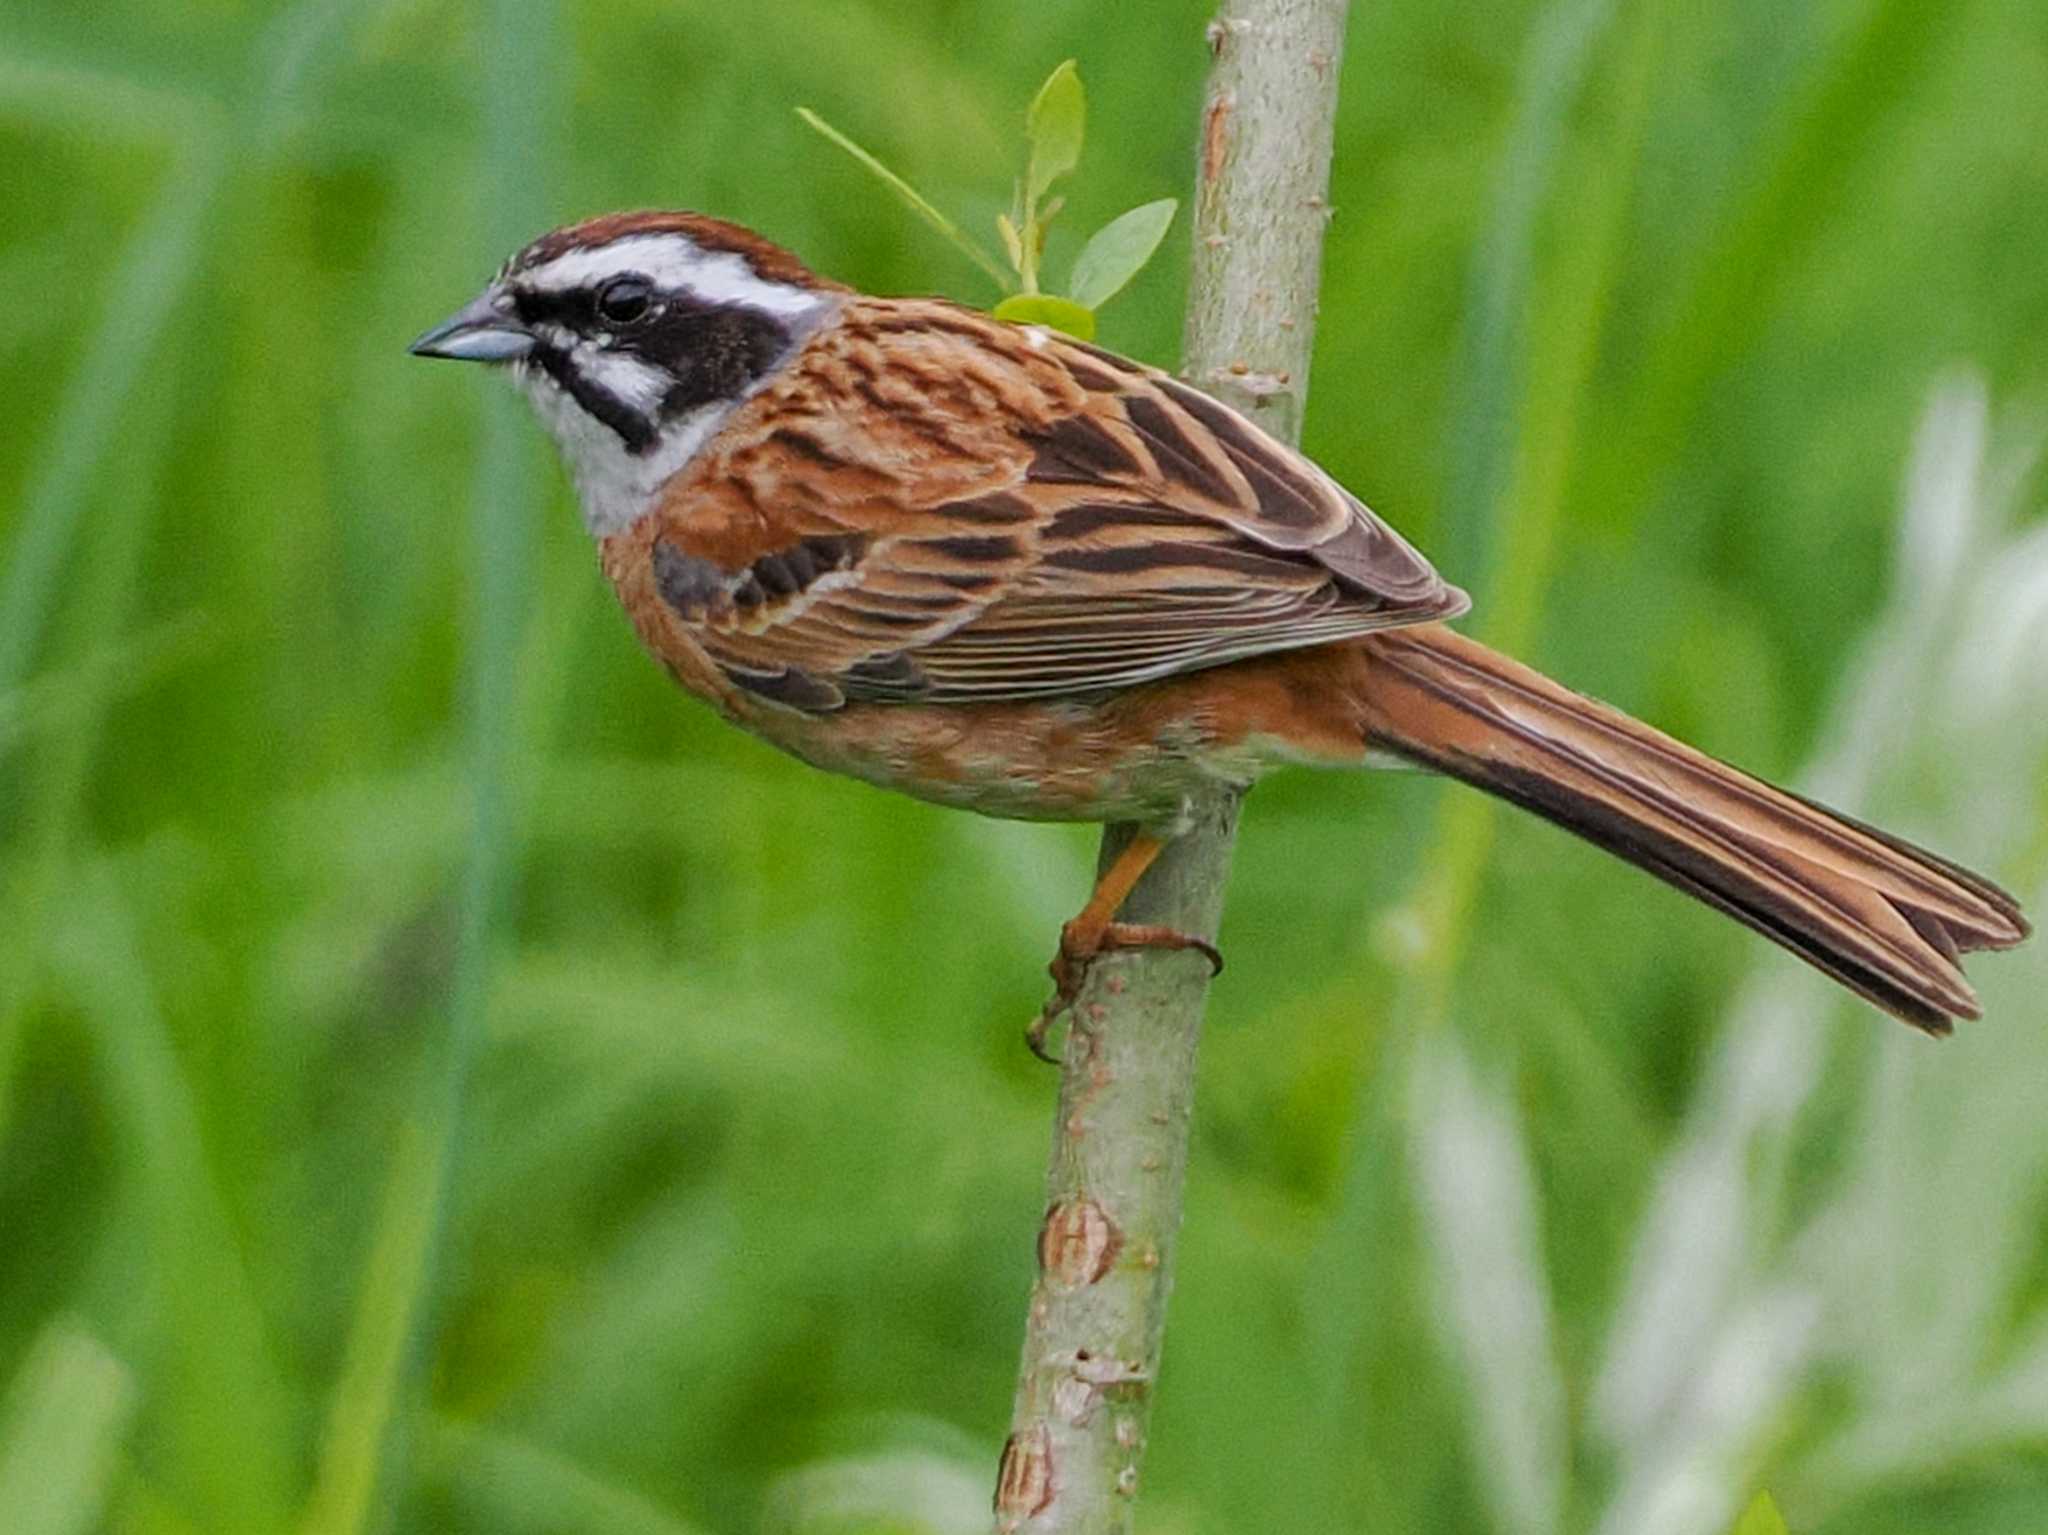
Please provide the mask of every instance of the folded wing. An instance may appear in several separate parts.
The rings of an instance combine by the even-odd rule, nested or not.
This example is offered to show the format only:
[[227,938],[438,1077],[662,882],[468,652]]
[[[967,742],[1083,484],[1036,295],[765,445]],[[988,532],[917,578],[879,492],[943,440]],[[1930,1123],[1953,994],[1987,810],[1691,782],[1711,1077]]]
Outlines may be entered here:
[[716,461],[687,477],[664,505],[654,551],[658,590],[736,684],[800,709],[831,709],[848,701],[965,703],[1096,694],[1265,653],[1319,644],[1462,612],[1466,599],[1380,519],[1307,460],[1234,411],[1165,375],[1087,347],[935,302],[863,301],[818,344],[771,404],[736,420]]

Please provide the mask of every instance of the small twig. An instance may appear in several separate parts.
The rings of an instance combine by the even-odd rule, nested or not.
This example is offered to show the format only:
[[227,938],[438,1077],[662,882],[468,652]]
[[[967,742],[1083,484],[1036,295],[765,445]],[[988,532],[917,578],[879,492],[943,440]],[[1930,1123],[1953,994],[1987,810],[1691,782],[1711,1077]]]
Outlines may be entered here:
[[[1188,1149],[1198,1041],[1210,970],[1200,953],[1136,952],[1108,956],[1095,965],[1071,1015],[1048,1178],[1048,1193],[1011,1432],[1003,1450],[995,1504],[998,1535],[1106,1535],[1129,1530],[1160,1354]],[[1189,380],[1250,414],[1281,439],[1298,440],[1312,342],[1345,0],[1228,0],[1207,34],[1215,58],[1197,142],[1194,254],[1183,364]],[[1220,918],[1237,818],[1236,798],[1222,795],[1193,807],[1192,827],[1168,848],[1125,904],[1123,918],[1213,938]],[[1104,869],[1136,829],[1108,827],[1101,854]]]

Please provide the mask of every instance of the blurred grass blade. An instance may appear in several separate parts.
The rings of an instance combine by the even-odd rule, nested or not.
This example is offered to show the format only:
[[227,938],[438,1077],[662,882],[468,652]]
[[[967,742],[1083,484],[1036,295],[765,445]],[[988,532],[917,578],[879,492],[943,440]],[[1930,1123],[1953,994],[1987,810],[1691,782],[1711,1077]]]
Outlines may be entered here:
[[157,345],[196,273],[208,219],[221,187],[222,142],[208,137],[186,147],[149,211],[127,241],[105,290],[104,313],[87,344],[84,357],[58,409],[39,463],[30,478],[0,593],[0,697],[18,687],[33,664],[63,566],[74,541],[93,478],[117,434],[122,411],[152,361]]
[[86,1535],[101,1527],[118,1453],[138,1403],[138,1388],[129,1370],[80,1324],[60,1320],[45,1327],[23,1360],[0,1407],[0,1529],[11,1535]]
[[1498,562],[1488,573],[1489,601],[1482,625],[1489,641],[1516,653],[1533,647],[1547,587],[1558,560],[1558,541],[1593,387],[1594,369],[1617,302],[1617,277],[1628,245],[1629,213],[1639,176],[1653,83],[1671,15],[1670,0],[1638,0],[1615,28],[1614,78],[1605,89],[1605,131],[1597,141],[1597,160],[1572,198],[1572,238],[1560,244],[1541,280],[1541,302],[1521,299],[1532,316],[1525,330],[1512,460],[1498,512]]
[[[266,149],[280,120],[273,108],[283,100],[304,100],[304,76],[333,57],[343,29],[337,23],[365,5],[365,0],[299,0],[275,16],[259,37],[252,123],[231,132],[223,118],[197,97],[170,96],[177,157],[153,206],[129,241],[105,290],[105,311],[50,431],[46,456],[30,482],[0,595],[0,698],[13,691],[32,667],[56,582],[73,541],[95,468],[104,461],[122,413],[197,269],[208,222],[227,181],[229,139],[245,151],[250,139]],[[74,73],[61,69],[0,78],[0,86],[68,85]],[[117,88],[106,99],[117,103],[136,93]],[[146,108],[138,102],[130,115],[146,121]]]
[[[159,508],[152,479],[175,430],[176,408],[165,391],[141,390],[121,416],[121,451],[99,472],[94,504],[105,509],[94,530],[90,559],[77,561],[43,642],[57,655],[78,660],[43,667],[13,698],[37,714],[28,721],[35,748],[12,761],[0,752],[0,786],[20,782],[18,795],[0,792],[23,831],[0,861],[0,1140],[20,1099],[10,1088],[37,988],[45,978],[44,951],[70,909],[65,887],[77,875],[74,863],[97,766],[106,760],[112,714],[123,688],[142,679],[146,641],[105,643],[105,637],[124,635],[141,605],[149,543]],[[101,681],[94,675],[102,658],[133,669]]]
[[[1646,488],[1679,451],[1687,426],[1728,364],[1748,350],[1775,313],[1779,293],[1801,270],[1800,258],[1859,183],[1859,163],[1885,143],[1880,130],[1893,110],[1945,59],[1944,40],[1955,33],[1947,9],[1918,0],[1864,0],[1839,43],[1826,52],[1809,87],[1781,106],[1774,154],[1737,183],[1748,190],[1705,246],[1642,367],[1636,371],[1629,416],[1613,440],[1630,443],[1630,476]],[[1591,503],[1618,506],[1644,500],[1640,490],[1626,496],[1604,482]]]
[[250,60],[252,85],[247,108],[256,142],[272,148],[323,104],[326,73],[336,68],[345,55],[341,45],[349,35],[347,23],[359,13],[366,16],[378,9],[377,0],[299,0],[275,15],[265,27]]
[[[1612,1326],[1608,1361],[1594,1395],[1600,1424],[1620,1448],[1620,1487],[1601,1530],[1627,1535],[1653,1510],[1688,1505],[1704,1521],[1702,1496],[1754,1472],[1757,1454],[1810,1390],[1818,1353],[1842,1372],[1833,1441],[1804,1450],[1796,1472],[1805,1505],[1896,1494],[1900,1477],[2003,1452],[2014,1424],[1983,1406],[1999,1382],[1980,1382],[2013,1320],[2037,1315],[2038,1199],[2048,1161],[2038,1135],[2045,1086],[2031,1040],[1996,1028],[1937,1060],[1888,1035],[1873,1035],[1848,1101],[1827,1103],[1829,1060],[1815,1025],[1820,979],[1767,959],[1715,1053],[1656,1187]],[[2040,678],[2023,666],[1964,682],[1951,668],[1975,665],[2011,612],[2006,583],[2048,581],[2048,538],[2009,532],[2011,508],[1984,505],[1987,407],[1982,384],[1966,377],[1936,390],[1909,466],[1903,535],[1943,576],[1904,566],[1859,666],[1834,701],[1817,761],[1800,779],[1832,802],[1889,821],[1930,757],[1941,762],[1950,825],[1915,830],[1972,862],[2001,851],[1996,825],[2025,824],[2040,811],[2029,795],[2003,797],[2011,783],[2038,784],[2048,733],[2031,701]],[[1834,1156],[1833,1193],[1799,1229],[1773,1240],[1790,1201],[1811,1194],[1793,1183],[1808,1118],[1827,1111],[1861,1127]],[[1984,978],[1987,1017],[2000,1021],[1999,995],[2026,996],[2041,950],[2023,948]],[[1972,838],[1954,833],[1988,805],[1993,817]]]
[[1787,1284],[1761,1286],[1725,1318],[1683,1385],[1682,1399],[1671,1422],[1639,1435],[1640,1442],[1616,1469],[1616,1490],[1595,1529],[1597,1535],[1638,1535],[1653,1529],[1676,1535],[1717,1535],[1737,1512],[1737,1489],[1749,1475],[1794,1396],[1815,1369],[1821,1302],[1811,1291]]
[[414,1116],[402,1125],[391,1157],[378,1222],[359,1287],[342,1366],[330,1406],[307,1508],[300,1526],[302,1535],[349,1535],[375,1528],[383,1521],[377,1504],[382,1463],[407,1386],[407,1367],[421,1309],[429,1303],[426,1292],[440,1194],[448,1172],[440,1128]]
[[1000,291],[1008,293],[1015,284],[999,263],[910,185],[867,151],[826,122],[809,108],[799,107],[795,112],[806,124],[847,153],[884,183],[915,213],[994,282]]
[[210,650],[218,639],[217,629],[204,615],[189,612],[155,626],[129,640],[100,646],[73,664],[37,677],[11,694],[0,694],[0,759],[40,732],[70,728],[86,716],[98,715],[115,700],[146,691],[168,675]]
[[176,1053],[128,902],[139,890],[102,862],[72,884],[51,940],[52,964],[80,1006],[106,1085],[110,1117],[140,1175],[127,1220],[139,1224],[145,1265],[141,1272],[161,1343],[149,1369],[151,1466],[202,1526],[215,1529],[281,1529],[299,1456],[289,1400],[251,1274],[242,1235],[231,1218],[195,1094]]
[[[1611,0],[1582,0],[1558,11],[1531,48],[1527,130],[1533,143],[1510,156],[1521,168],[1503,182],[1498,210],[1500,234],[1515,250],[1482,256],[1482,268],[1510,290],[1481,300],[1480,310],[1530,309],[1537,318],[1511,333],[1514,345],[1490,357],[1486,365],[1499,375],[1479,387],[1478,400],[1502,395],[1515,400],[1505,477],[1491,512],[1493,554],[1480,628],[1488,641],[1514,654],[1533,648],[1547,586],[1557,561],[1559,532],[1602,336],[1615,302],[1615,284],[1639,162],[1651,81],[1665,20],[1663,0],[1649,0],[1628,10],[1613,102],[1598,165],[1575,198],[1572,238],[1563,243],[1542,283],[1544,303],[1528,305],[1539,207],[1549,193],[1563,119],[1584,84],[1590,53],[1612,16]],[[1409,952],[1405,1015],[1431,1024],[1449,1017],[1452,987],[1503,807],[1489,796],[1453,795],[1440,800],[1434,853],[1412,901],[1422,940]]]
[[[521,832],[515,792],[521,746],[517,729],[522,634],[541,484],[531,467],[535,445],[527,413],[509,394],[487,395],[471,493],[465,669],[471,810],[446,1025],[432,1041],[419,1084],[419,1105],[392,1163],[377,1239],[361,1284],[345,1373],[330,1404],[327,1435],[306,1527],[323,1535],[352,1535],[375,1528],[406,1489],[421,1376],[428,1369],[440,1301],[439,1282],[463,1162],[470,1075],[492,993]],[[483,158],[479,169],[495,248],[511,249],[545,218],[559,150],[561,76],[554,66],[559,19],[553,4],[495,0],[486,30],[491,41],[480,76]]]
[[1411,1124],[1417,1193],[1437,1262],[1439,1310],[1465,1375],[1469,1416],[1475,1424],[1474,1460],[1499,1530],[1516,1535],[1555,1535],[1566,1507],[1569,1430],[1566,1387],[1557,1367],[1537,1189],[1521,1128],[1501,1093],[1482,1090],[1454,1036],[1442,1033],[1424,1043],[1413,1067]]
[[1560,0],[1546,9],[1524,47],[1518,76],[1514,115],[1499,162],[1484,226],[1473,254],[1452,400],[1447,458],[1449,491],[1444,522],[1449,547],[1462,550],[1490,578],[1514,508],[1506,493],[1515,458],[1520,403],[1527,399],[1527,318],[1535,310],[1528,297],[1536,276],[1538,223],[1558,169],[1568,119],[1613,17],[1616,0]]
[[1076,62],[1070,58],[1058,66],[1043,84],[1027,111],[1027,135],[1029,146],[1027,181],[1027,209],[1034,207],[1057,180],[1071,172],[1079,162],[1085,135],[1086,101]]
[[986,1473],[943,1455],[921,1450],[897,1450],[866,1456],[835,1459],[804,1466],[779,1478],[766,1498],[761,1535],[837,1535],[841,1532],[872,1532],[876,1535],[980,1535],[989,1528]]
[[223,114],[218,101],[189,88],[141,80],[119,71],[98,69],[73,61],[27,55],[13,39],[0,50],[0,109],[8,118],[33,123],[42,129],[99,138],[120,137],[140,146],[166,150],[201,143],[218,132]]
[[[1519,503],[1500,491],[1517,463],[1544,462],[1547,484],[1560,484],[1580,415],[1599,326],[1612,303],[1613,275],[1637,172],[1650,71],[1664,7],[1653,2],[1630,11],[1619,65],[1622,83],[1584,187],[1573,186],[1575,208],[1555,290],[1546,298],[1582,328],[1519,325],[1533,277],[1540,215],[1552,198],[1566,122],[1583,94],[1596,47],[1613,29],[1613,0],[1567,0],[1544,13],[1522,54],[1515,128],[1502,160],[1487,236],[1475,260],[1466,394],[1453,451],[1492,454],[1500,474],[1468,484],[1464,503],[1472,523],[1491,523],[1490,536],[1473,530],[1470,543],[1497,547],[1487,582],[1519,592],[1489,623],[1488,638],[1499,640],[1533,629],[1554,556],[1555,509],[1537,502]],[[1404,1292],[1386,1254],[1400,1249],[1409,1211],[1398,1190],[1413,1186],[1403,1128],[1406,1090],[1420,1038],[1450,1018],[1459,968],[1498,823],[1492,802],[1474,794],[1444,796],[1404,925],[1413,936],[1399,954],[1391,1039],[1372,1055],[1353,1103],[1351,1144],[1336,1205],[1306,1270],[1303,1305],[1320,1412],[1332,1428],[1315,1438],[1312,1467],[1331,1466],[1345,1451],[1340,1409],[1347,1382],[1372,1354],[1371,1319],[1386,1314]],[[1427,1487],[1403,1483],[1407,1509],[1420,1520],[1432,1503]],[[1404,1421],[1411,1411],[1399,1394],[1382,1394],[1380,1423]]]
[[603,1531],[607,1535],[701,1535],[697,1527],[666,1511],[636,1491],[595,1474],[562,1455],[526,1439],[441,1415],[431,1421],[428,1446],[435,1473],[448,1484],[454,1497],[477,1516],[472,1528],[490,1530],[496,1535],[554,1535],[561,1531]]
[[[1486,237],[1475,260],[1465,368],[1470,375],[1453,454],[1511,454],[1513,438],[1492,444],[1493,413],[1533,389],[1522,349],[1528,338],[1506,318],[1519,313],[1533,263],[1537,216],[1551,189],[1562,126],[1586,78],[1591,53],[1611,18],[1613,0],[1573,0],[1548,12],[1523,52],[1514,135],[1504,153]],[[1493,814],[1480,796],[1449,796],[1440,805],[1426,869],[1412,898],[1414,940],[1403,947],[1403,996],[1395,1016],[1411,1020],[1439,1020],[1448,1012],[1450,982],[1492,843]],[[1371,1155],[1355,1154],[1347,1167],[1343,1196],[1310,1273],[1310,1316],[1318,1336],[1310,1355],[1337,1372],[1356,1346],[1362,1317],[1340,1276],[1359,1273],[1376,1241],[1369,1223],[1393,1218],[1383,1180],[1402,1152],[1388,1145]],[[1500,520],[1492,537],[1510,557],[1548,567],[1548,539],[1516,537],[1514,521],[1523,511],[1482,487],[1473,491],[1472,512]],[[1634,169],[1636,128],[1624,113],[1610,145],[1603,203],[1618,209]],[[1367,1078],[1353,1110],[1359,1147],[1383,1139],[1391,1122],[1386,1089]],[[1620,237],[1612,222],[1574,225],[1582,240],[1605,249]],[[1581,404],[1576,398],[1550,402],[1547,419],[1559,423]],[[1654,26],[1657,6],[1648,5],[1634,23],[1639,35]],[[1586,260],[1579,270],[1588,278],[1604,269],[1605,261]],[[1384,1057],[1379,1072],[1404,1063]]]
[[1090,239],[1075,262],[1068,285],[1068,296],[1077,304],[1093,311],[1115,295],[1149,262],[1167,232],[1177,211],[1177,199],[1165,198],[1133,208],[1104,226]]

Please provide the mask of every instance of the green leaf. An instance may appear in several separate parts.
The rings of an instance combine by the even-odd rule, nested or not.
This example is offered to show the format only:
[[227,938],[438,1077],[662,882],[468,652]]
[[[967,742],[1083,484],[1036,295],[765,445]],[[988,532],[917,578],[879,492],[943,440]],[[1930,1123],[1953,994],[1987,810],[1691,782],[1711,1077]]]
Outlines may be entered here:
[[1076,259],[1068,287],[1075,302],[1093,310],[1120,291],[1151,259],[1176,215],[1177,201],[1169,197],[1137,207],[1116,218],[1095,233]]
[[1095,333],[1095,318],[1091,310],[1066,298],[1035,293],[1013,295],[1002,301],[992,312],[996,318],[1013,323],[1045,325],[1083,341],[1093,340]]
[[1052,72],[1032,102],[1027,115],[1027,135],[1030,147],[1027,187],[1028,203],[1035,204],[1055,180],[1071,171],[1078,162],[1084,138],[1086,110],[1085,92],[1074,60],[1069,59]]
[[1014,223],[1007,213],[997,214],[997,226],[1007,255],[1013,268],[1021,272],[1024,263],[1022,239]]
[[1014,284],[999,263],[910,185],[870,153],[826,122],[809,108],[800,107],[795,109],[801,120],[846,152],[884,183],[914,212],[994,281],[1001,290],[1008,292]]
[[1768,1492],[1759,1492],[1737,1523],[1730,1535],[1789,1535],[1788,1527]]

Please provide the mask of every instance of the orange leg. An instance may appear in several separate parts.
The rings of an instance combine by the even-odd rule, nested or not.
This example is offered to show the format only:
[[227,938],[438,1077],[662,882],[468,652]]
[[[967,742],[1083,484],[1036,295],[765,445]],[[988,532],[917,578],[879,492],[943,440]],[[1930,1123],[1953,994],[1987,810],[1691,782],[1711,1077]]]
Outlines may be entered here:
[[1114,915],[1166,845],[1161,839],[1142,833],[1133,838],[1101,876],[1088,902],[1077,916],[1063,926],[1059,949],[1048,968],[1056,988],[1054,996],[1027,1032],[1027,1043],[1040,1058],[1053,1061],[1044,1044],[1055,1017],[1075,1001],[1091,962],[1104,951],[1135,948],[1198,949],[1211,961],[1212,973],[1221,973],[1222,957],[1210,942],[1162,925],[1116,923]]

